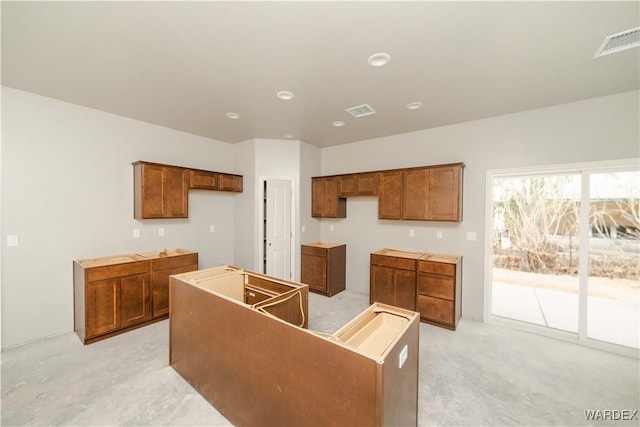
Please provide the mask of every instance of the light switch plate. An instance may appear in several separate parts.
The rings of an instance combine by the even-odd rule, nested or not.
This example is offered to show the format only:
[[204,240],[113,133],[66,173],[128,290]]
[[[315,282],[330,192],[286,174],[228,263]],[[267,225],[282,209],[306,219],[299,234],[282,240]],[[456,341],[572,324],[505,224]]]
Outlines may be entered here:
[[477,239],[477,233],[475,232],[467,232],[466,235],[466,239],[469,241],[476,241]]
[[133,229],[133,234],[132,234],[134,238],[139,238],[140,236],[140,230],[138,229]]
[[214,233],[215,231],[215,225],[210,225],[209,229],[211,233]]
[[18,246],[18,236],[16,235],[8,235],[7,238],[7,246],[11,247]]
[[161,227],[161,228],[158,229],[158,236],[164,236],[165,234],[165,229]]

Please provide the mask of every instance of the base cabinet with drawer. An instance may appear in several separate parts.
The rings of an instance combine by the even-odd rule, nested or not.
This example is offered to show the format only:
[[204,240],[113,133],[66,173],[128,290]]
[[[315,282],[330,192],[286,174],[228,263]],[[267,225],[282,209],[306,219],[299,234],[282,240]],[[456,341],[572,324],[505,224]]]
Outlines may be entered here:
[[142,255],[150,259],[151,290],[152,300],[152,317],[156,318],[164,316],[165,318],[169,313],[169,276],[198,270],[198,253],[178,249],[170,251],[142,253]]
[[417,293],[417,310],[420,314],[422,321],[455,330],[461,315],[461,258],[456,256],[438,255],[427,255],[418,260]]
[[416,301],[416,262],[424,254],[388,249],[384,249],[371,254],[370,260],[370,303],[379,302],[415,311]]
[[421,321],[450,329],[455,330],[461,315],[461,284],[462,258],[458,256],[434,254],[387,249],[383,249],[371,254],[370,259],[370,303],[379,302],[419,312]]
[[74,330],[84,344],[89,344],[168,317],[168,285],[169,275],[198,269],[197,253],[177,249],[173,251],[151,252],[144,254],[129,254],[79,260],[73,261],[74,299]]
[[308,285],[310,291],[322,294],[330,297],[344,290],[346,285],[346,245],[342,244],[321,242],[314,242],[301,245],[301,282]]

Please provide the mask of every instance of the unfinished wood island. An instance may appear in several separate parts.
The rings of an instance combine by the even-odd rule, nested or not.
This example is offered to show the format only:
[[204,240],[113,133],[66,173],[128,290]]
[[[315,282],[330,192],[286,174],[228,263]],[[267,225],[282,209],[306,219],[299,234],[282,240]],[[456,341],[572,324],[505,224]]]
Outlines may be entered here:
[[[396,426],[417,425],[419,326],[418,313],[382,304],[373,304],[334,334],[320,334],[307,329],[307,286],[228,266],[171,276],[170,285],[170,365],[234,425],[297,426]],[[248,300],[250,296],[264,293],[264,299]],[[305,323],[295,315],[304,312]]]

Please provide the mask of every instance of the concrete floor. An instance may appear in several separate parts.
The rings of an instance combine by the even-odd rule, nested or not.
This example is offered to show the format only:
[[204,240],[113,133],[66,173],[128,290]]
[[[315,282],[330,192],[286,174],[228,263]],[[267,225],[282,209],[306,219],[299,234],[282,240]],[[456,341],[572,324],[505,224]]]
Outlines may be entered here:
[[[462,320],[456,332],[423,324],[420,332],[419,425],[494,426],[528,425],[532,426],[639,425],[638,419],[589,421],[584,417],[587,410],[635,411],[639,409],[640,393],[639,360],[498,326]],[[38,425],[71,426],[220,426],[231,425],[168,365],[168,321],[165,321],[84,347],[73,332],[9,350],[1,353],[2,387],[2,426]],[[332,333],[368,306],[368,296],[346,291],[331,298],[310,294],[310,329]],[[611,419],[631,413],[611,412]]]

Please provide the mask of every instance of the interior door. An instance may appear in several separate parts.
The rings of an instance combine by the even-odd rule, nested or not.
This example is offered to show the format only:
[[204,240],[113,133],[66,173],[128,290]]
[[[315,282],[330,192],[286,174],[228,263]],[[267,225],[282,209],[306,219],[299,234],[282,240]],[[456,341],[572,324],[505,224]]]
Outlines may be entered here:
[[265,255],[266,263],[266,274],[283,279],[291,279],[291,237],[292,233],[291,222],[292,184],[290,180],[268,179],[265,182],[266,204],[265,221],[266,237],[266,251]]

